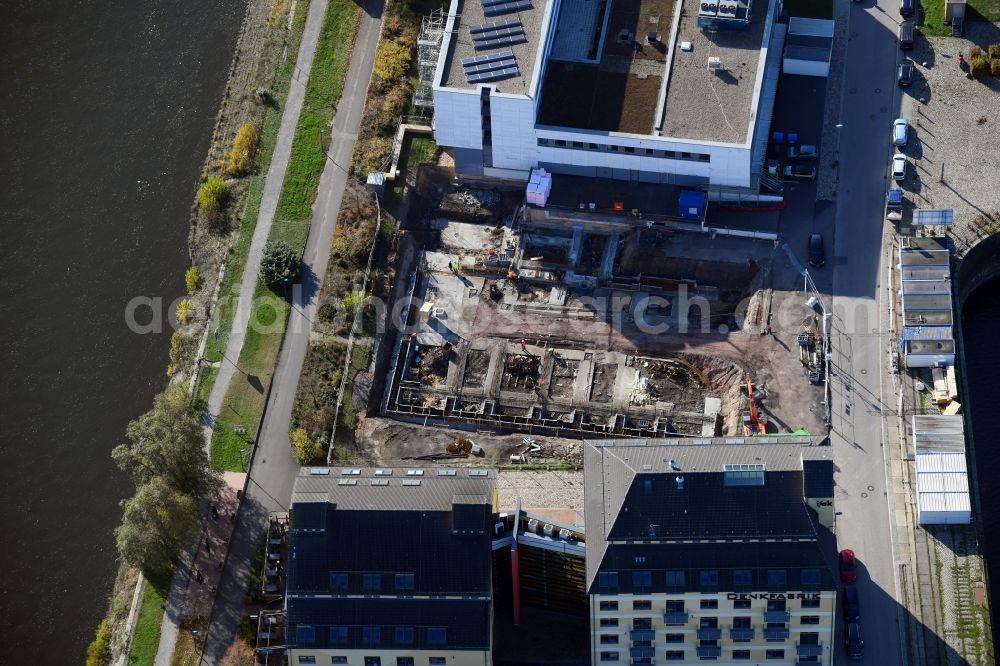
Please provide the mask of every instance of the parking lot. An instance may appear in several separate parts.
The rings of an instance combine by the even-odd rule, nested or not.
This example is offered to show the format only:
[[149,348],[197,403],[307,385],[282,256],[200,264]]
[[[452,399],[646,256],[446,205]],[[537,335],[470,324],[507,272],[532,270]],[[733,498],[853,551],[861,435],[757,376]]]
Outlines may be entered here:
[[[954,208],[956,245],[959,252],[972,244],[977,235],[987,235],[1000,229],[1000,191],[992,175],[1000,172],[1000,114],[996,113],[1000,83],[998,78],[969,79],[959,66],[958,52],[968,57],[970,45],[977,44],[985,50],[988,44],[1000,42],[1000,29],[992,23],[966,23],[964,37],[926,37],[917,32],[914,48],[906,53],[916,66],[913,84],[902,90],[901,114],[911,122],[908,143],[903,151],[908,157],[907,177],[901,184],[914,208]],[[973,224],[981,216],[986,216],[987,224]],[[888,172],[890,156],[887,148],[885,160]],[[890,127],[886,127],[886,144],[889,144]],[[908,233],[906,216],[901,231]]]

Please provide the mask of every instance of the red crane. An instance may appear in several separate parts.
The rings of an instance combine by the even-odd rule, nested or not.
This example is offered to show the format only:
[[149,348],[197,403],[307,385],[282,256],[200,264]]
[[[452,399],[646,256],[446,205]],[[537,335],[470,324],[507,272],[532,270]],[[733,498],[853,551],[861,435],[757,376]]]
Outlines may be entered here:
[[766,434],[766,423],[759,417],[753,395],[753,387],[749,375],[746,380],[746,384],[749,407],[749,411],[743,414],[743,428],[744,436],[748,437],[755,434]]

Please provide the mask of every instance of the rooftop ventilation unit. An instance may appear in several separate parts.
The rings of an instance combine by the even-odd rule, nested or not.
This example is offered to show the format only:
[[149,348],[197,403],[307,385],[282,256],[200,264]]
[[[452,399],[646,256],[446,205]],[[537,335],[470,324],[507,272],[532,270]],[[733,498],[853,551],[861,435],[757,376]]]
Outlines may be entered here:
[[725,68],[722,61],[720,57],[709,57],[707,61],[707,67],[709,71],[718,73],[725,71]]
[[683,475],[679,475],[675,477],[675,481],[677,489],[682,490],[684,487],[684,479]]

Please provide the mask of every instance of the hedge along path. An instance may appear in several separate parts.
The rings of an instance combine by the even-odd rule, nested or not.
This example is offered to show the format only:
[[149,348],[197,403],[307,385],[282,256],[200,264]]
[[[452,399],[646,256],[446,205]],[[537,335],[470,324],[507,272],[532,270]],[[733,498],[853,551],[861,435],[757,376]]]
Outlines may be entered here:
[[206,406],[206,447],[210,453],[211,433],[230,383],[237,370],[235,363],[242,351],[250,318],[264,246],[270,234],[291,155],[293,140],[305,97],[306,87],[327,9],[328,0],[313,0],[309,9],[296,62],[295,72],[287,95],[272,159],[266,178],[257,220],[242,277],[238,299],[224,356]]

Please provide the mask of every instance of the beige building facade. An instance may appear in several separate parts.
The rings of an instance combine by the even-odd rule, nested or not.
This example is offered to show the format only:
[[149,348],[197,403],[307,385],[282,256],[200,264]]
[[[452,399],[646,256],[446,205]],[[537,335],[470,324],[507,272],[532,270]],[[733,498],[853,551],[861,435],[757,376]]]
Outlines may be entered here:
[[836,595],[833,591],[811,592],[733,592],[633,595],[591,595],[591,646],[594,664],[703,664],[707,662],[727,664],[789,664],[812,663],[831,665],[833,657]]
[[584,453],[591,663],[596,665],[697,664],[833,664],[838,582],[819,545],[819,534],[833,523],[833,470],[831,452],[822,437],[767,443],[740,438],[716,440],[615,440],[586,442]]
[[289,662],[293,666],[314,664],[356,666],[492,666],[492,656],[489,650],[478,651],[383,649],[354,649],[348,650],[326,649],[319,650],[301,649],[292,649],[288,650]]

